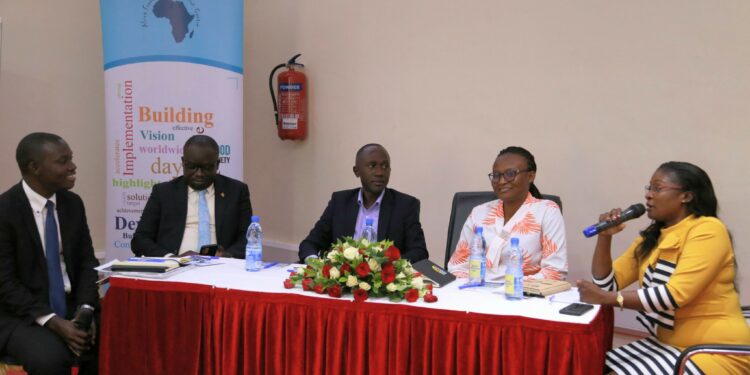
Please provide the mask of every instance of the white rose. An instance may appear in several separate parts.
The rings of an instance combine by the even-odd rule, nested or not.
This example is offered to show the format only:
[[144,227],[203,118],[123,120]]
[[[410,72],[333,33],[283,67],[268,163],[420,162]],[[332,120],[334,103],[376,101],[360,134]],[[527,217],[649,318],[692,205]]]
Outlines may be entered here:
[[347,279],[346,284],[349,287],[353,287],[357,285],[358,283],[358,278],[352,275],[349,275]]
[[396,285],[393,283],[388,283],[386,287],[387,291],[391,292],[395,292],[397,289]]
[[406,275],[402,272],[400,272],[400,273],[396,275],[396,279],[402,279],[406,277]]
[[372,272],[377,272],[381,270],[380,264],[374,259],[370,259],[368,262],[368,264]]
[[365,239],[367,238],[362,238],[361,241],[362,244],[366,247],[370,244],[369,240]]
[[412,285],[414,288],[421,289],[423,286],[423,278],[421,277],[416,277],[412,279]]
[[337,279],[340,277],[340,272],[338,268],[334,267],[332,267],[329,272],[330,276],[330,279],[336,280]]
[[407,275],[412,275],[414,272],[413,268],[409,266],[408,266],[404,268],[403,272]]
[[378,246],[374,246],[372,249],[373,251],[377,253],[381,253],[383,251],[382,247]]
[[364,282],[360,282],[359,284],[359,288],[363,290],[368,291],[372,288],[371,287],[368,283]]
[[343,253],[345,258],[349,260],[354,260],[358,258],[359,256],[359,250],[353,247],[349,247],[345,249]]
[[334,262],[336,261],[336,257],[338,253],[337,251],[330,251],[327,255],[327,257],[330,261]]

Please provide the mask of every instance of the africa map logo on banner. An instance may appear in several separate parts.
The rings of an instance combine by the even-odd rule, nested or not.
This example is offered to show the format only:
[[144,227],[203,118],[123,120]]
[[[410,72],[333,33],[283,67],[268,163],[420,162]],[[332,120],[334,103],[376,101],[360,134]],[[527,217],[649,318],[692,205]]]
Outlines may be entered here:
[[192,38],[194,33],[200,22],[199,10],[192,1],[188,0],[188,6],[192,9],[192,14],[186,6],[184,1],[168,0],[149,0],[147,4],[143,6],[144,10],[142,22],[142,27],[148,27],[148,23],[149,13],[159,19],[166,19],[170,23],[172,35],[176,43],[180,43],[187,37]]

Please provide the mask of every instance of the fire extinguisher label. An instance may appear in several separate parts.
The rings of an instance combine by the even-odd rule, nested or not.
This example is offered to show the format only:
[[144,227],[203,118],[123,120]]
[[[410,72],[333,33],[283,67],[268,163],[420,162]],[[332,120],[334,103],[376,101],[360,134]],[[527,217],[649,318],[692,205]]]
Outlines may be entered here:
[[294,130],[298,129],[298,116],[296,115],[285,115],[287,116],[282,116],[282,129],[287,130]]
[[280,91],[301,91],[302,89],[302,84],[300,83],[295,83],[293,84],[281,84],[279,85],[280,89]]

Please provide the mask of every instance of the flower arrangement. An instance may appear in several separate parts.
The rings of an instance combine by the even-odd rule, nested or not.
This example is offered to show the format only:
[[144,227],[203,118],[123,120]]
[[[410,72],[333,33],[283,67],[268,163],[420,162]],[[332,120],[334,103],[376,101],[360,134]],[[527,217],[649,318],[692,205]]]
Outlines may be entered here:
[[344,293],[352,292],[355,302],[360,302],[372,297],[387,297],[394,302],[399,302],[404,299],[408,302],[414,302],[421,298],[426,302],[436,302],[438,297],[432,294],[432,286],[425,283],[423,277],[413,269],[409,261],[401,258],[399,249],[387,240],[371,243],[365,239],[355,240],[351,237],[343,237],[321,258],[312,258],[307,260],[307,265],[299,267],[284,282],[284,286],[289,289],[301,284],[304,291],[312,291],[320,294],[327,293],[330,297],[340,298]]

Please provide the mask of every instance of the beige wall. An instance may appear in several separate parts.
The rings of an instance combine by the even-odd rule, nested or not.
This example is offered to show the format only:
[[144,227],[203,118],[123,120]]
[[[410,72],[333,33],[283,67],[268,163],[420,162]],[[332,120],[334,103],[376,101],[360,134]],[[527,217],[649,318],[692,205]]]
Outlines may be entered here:
[[[489,190],[486,176],[497,152],[507,145],[524,145],[536,155],[539,170],[536,180],[542,191],[563,196],[572,278],[587,276],[594,241],[583,239],[580,230],[594,221],[602,210],[642,201],[643,189],[654,169],[664,160],[688,160],[705,168],[714,181],[721,206],[720,215],[733,232],[741,270],[750,268],[750,205],[747,201],[750,119],[750,3],[743,0],[727,1],[607,2],[597,1],[539,2],[414,0],[410,1],[255,0],[245,2],[245,109],[246,173],[255,212],[262,216],[267,238],[293,247],[303,238],[322,211],[332,191],[358,185],[351,171],[355,149],[366,142],[380,142],[390,150],[393,167],[391,186],[422,199],[422,219],[432,260],[442,264],[451,199],[454,191]],[[99,10],[96,1],[31,1],[0,0],[0,15],[3,19],[2,70],[0,74],[0,146],[6,151],[0,185],[6,187],[19,179],[12,155],[19,137],[32,130],[57,131],[71,142],[80,169],[76,191],[84,196],[97,248],[104,248],[103,90]],[[300,51],[310,84],[310,135],[305,142],[280,141],[276,136],[267,84],[269,69]],[[633,223],[615,242],[622,250],[647,222],[645,218]],[[750,304],[750,275],[740,272],[744,304]]]

